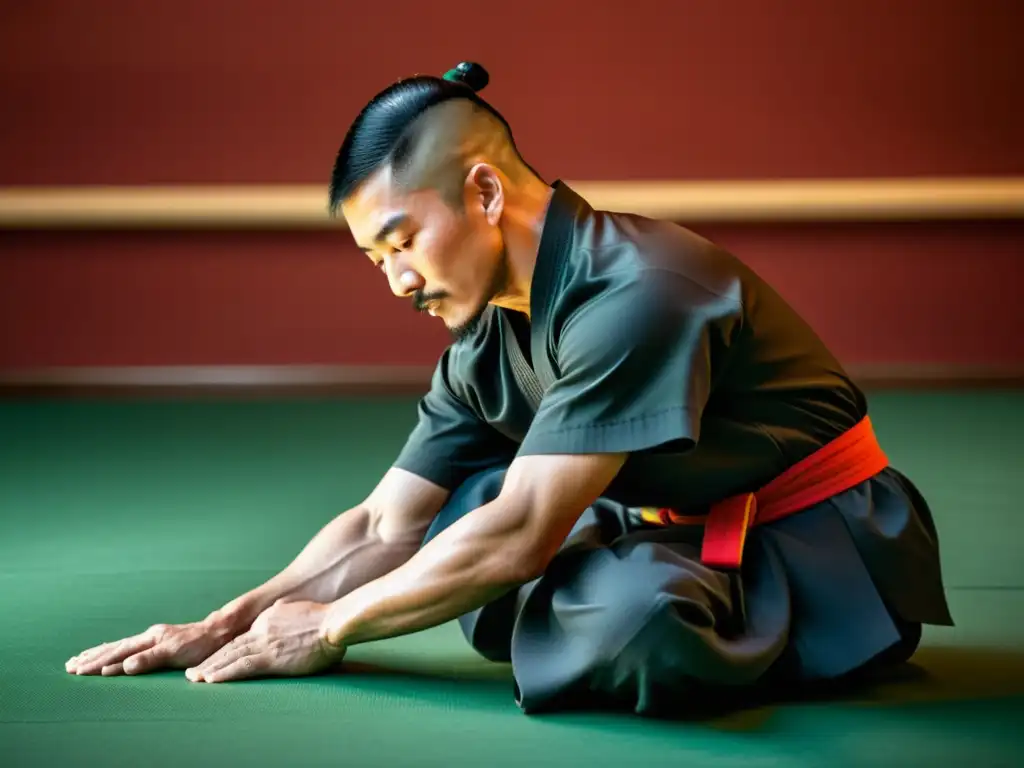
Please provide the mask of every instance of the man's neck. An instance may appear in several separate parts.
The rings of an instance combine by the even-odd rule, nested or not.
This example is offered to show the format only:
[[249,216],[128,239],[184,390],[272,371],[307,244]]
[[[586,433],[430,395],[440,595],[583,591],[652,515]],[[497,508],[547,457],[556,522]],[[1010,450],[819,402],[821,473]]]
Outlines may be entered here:
[[511,193],[503,216],[506,256],[508,263],[509,277],[506,290],[491,302],[496,305],[530,316],[530,300],[532,279],[550,203],[554,192],[553,188],[539,179],[531,178]]

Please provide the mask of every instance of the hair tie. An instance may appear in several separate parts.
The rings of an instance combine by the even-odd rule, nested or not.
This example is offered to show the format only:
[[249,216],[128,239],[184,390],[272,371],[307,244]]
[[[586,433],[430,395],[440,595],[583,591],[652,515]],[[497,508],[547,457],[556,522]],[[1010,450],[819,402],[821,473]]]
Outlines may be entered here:
[[443,75],[443,79],[449,81],[465,85],[470,88],[475,92],[478,92],[488,85],[489,80],[489,76],[487,72],[481,65],[474,62],[461,62],[455,67],[449,70]]

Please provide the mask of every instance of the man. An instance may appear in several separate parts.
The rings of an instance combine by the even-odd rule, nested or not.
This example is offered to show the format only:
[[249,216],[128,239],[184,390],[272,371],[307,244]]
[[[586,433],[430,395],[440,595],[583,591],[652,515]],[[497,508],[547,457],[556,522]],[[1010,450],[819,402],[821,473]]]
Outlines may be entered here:
[[351,645],[418,631],[458,618],[471,645],[488,659],[512,662],[517,705],[530,713],[604,701],[646,715],[702,700],[705,695],[831,680],[909,658],[918,644],[922,624],[950,624],[940,572],[937,538],[928,507],[910,481],[890,467],[875,439],[862,395],[814,333],[775,292],[733,256],[677,225],[594,210],[563,183],[548,184],[521,158],[505,120],[476,94],[488,81],[480,65],[465,63],[441,78],[419,77],[399,82],[378,95],[357,118],[339,152],[331,183],[331,208],[342,210],[353,236],[399,297],[443,320],[457,338],[441,357],[415,428],[393,466],[366,501],[329,523],[282,573],[194,624],[154,627],[140,635],[86,651],[66,664],[76,674],[135,674],[163,667],[185,668],[189,681],[221,682],[255,676],[310,674],[336,663]]

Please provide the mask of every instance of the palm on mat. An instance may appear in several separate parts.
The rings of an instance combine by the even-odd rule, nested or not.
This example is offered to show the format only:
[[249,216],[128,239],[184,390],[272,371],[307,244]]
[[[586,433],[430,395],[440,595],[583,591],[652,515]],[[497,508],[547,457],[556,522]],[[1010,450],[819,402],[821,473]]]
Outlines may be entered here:
[[[191,622],[274,572],[337,508],[355,499],[385,466],[411,421],[409,403],[126,404],[0,404],[0,508],[0,656],[0,744],[16,765],[79,764],[284,763],[386,765],[517,764],[549,753],[553,762],[677,764],[688,756],[705,765],[818,765],[823,753],[839,765],[915,764],[925,760],[970,760],[988,766],[1017,764],[1024,748],[1017,735],[1024,706],[1024,628],[1008,617],[1024,615],[1024,580],[1006,526],[1017,525],[1013,457],[1024,447],[1024,396],[964,394],[874,397],[875,422],[890,454],[932,497],[943,541],[955,628],[929,631],[914,662],[893,679],[827,696],[819,695],[672,722],[642,720],[613,713],[571,713],[527,719],[513,706],[511,669],[476,658],[452,624],[418,635],[352,648],[340,670],[305,678],[255,680],[218,686],[191,685],[180,670],[130,678],[74,677],[63,670],[65,659],[100,642],[135,634],[156,622]],[[370,433],[372,437],[347,448],[338,435]],[[961,508],[989,522],[984,528],[970,526]]]

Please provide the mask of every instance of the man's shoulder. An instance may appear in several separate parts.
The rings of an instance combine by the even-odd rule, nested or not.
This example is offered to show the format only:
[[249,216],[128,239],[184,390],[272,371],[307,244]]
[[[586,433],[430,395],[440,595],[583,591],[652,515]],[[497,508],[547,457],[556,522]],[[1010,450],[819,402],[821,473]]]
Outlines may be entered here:
[[556,332],[559,327],[584,314],[617,316],[623,322],[629,319],[657,321],[659,314],[704,310],[712,304],[730,313],[741,312],[746,287],[751,275],[737,258],[711,241],[680,225],[631,214],[595,211],[578,230],[554,296],[551,316]]
[[698,283],[712,285],[718,281],[749,277],[744,264],[731,252],[695,231],[673,221],[653,219],[635,214],[595,211],[587,225],[581,228],[574,243],[577,256],[589,261],[587,266],[611,273],[619,273],[626,277],[654,273],[678,274]]

